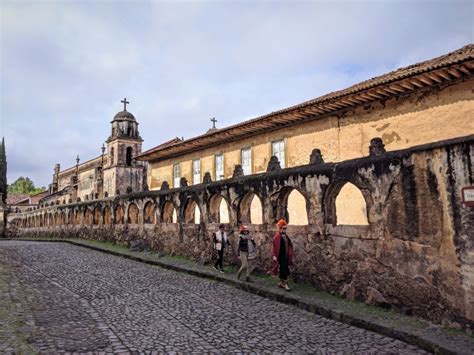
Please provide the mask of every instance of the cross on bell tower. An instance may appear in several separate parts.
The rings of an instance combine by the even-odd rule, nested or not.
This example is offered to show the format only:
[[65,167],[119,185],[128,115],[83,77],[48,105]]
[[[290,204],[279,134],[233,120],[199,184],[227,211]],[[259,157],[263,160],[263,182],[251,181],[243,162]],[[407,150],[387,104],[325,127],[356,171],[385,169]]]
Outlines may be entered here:
[[126,100],[126,98],[123,99],[125,100],[121,100],[121,101],[124,105],[124,111],[128,111],[126,109],[126,105],[130,103],[130,102]]
[[209,120],[213,123],[213,127],[211,128],[216,129],[216,126],[215,125],[217,121],[214,116],[212,119]]

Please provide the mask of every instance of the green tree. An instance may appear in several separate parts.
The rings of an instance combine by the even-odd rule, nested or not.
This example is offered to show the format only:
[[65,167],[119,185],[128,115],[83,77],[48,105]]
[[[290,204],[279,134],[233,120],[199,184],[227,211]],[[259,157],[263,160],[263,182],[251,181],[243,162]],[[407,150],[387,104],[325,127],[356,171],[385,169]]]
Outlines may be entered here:
[[44,188],[35,188],[33,181],[27,177],[26,178],[22,177],[19,177],[15,182],[8,186],[8,193],[13,194],[30,194],[30,195],[38,193],[44,191]]
[[6,202],[7,194],[7,164],[6,155],[5,142],[3,137],[2,139],[2,143],[0,146],[0,194],[2,194],[3,203],[4,202]]

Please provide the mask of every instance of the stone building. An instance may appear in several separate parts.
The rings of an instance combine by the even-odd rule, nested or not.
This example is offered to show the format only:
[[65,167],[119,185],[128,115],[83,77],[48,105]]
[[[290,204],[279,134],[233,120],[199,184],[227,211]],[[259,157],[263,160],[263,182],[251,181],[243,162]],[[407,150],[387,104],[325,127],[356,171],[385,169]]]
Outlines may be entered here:
[[[345,89],[222,129],[211,129],[206,134],[166,146],[159,146],[140,154],[137,159],[149,162],[148,183],[150,190],[159,190],[165,180],[170,187],[179,187],[183,177],[189,185],[201,184],[206,176],[214,181],[226,179],[240,173],[246,175],[266,173],[272,156],[277,156],[281,169],[312,163],[309,156],[331,162],[337,162],[361,157],[367,154],[366,147],[370,145],[372,137],[381,137],[386,150],[402,149],[418,145],[463,136],[474,132],[474,82],[469,66],[474,54],[474,45],[469,45],[454,52],[373,78]],[[368,224],[360,192],[352,186],[346,186],[342,192],[341,209],[346,208],[349,224]],[[304,214],[297,212],[305,203],[303,197],[296,193],[289,197],[289,204],[300,208],[290,208],[290,223],[302,225],[308,224]],[[221,213],[227,214],[224,200]],[[315,146],[320,150],[311,155]],[[235,170],[236,165],[241,165],[242,169]],[[261,220],[261,216],[255,216],[255,220]]]
[[82,163],[77,156],[76,165],[64,170],[57,163],[54,169],[53,181],[49,188],[50,194],[40,201],[44,204],[61,204],[96,199],[145,190],[146,163],[136,161],[135,157],[141,153],[143,141],[139,134],[137,121],[132,113],[127,110],[126,106],[129,102],[123,99],[124,109],[116,114],[111,122],[111,133],[106,141],[107,148],[103,145],[101,155]]

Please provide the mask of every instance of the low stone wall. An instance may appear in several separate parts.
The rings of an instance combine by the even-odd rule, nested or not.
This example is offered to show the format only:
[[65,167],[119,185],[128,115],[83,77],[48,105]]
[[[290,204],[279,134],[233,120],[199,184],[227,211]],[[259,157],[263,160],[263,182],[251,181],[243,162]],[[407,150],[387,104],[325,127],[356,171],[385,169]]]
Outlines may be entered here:
[[[296,189],[305,197],[309,224],[305,226],[289,226],[288,232],[294,244],[296,264],[292,270],[294,279],[309,282],[323,290],[369,303],[393,306],[407,313],[427,318],[433,321],[470,328],[474,327],[474,211],[461,203],[461,188],[473,184],[472,164],[474,153],[474,135],[463,138],[334,164],[328,163],[310,165],[273,172],[165,191],[154,191],[68,205],[56,205],[20,214],[15,217],[18,236],[29,237],[49,236],[106,240],[128,245],[133,240],[142,239],[152,249],[161,253],[189,256],[200,262],[209,262],[212,233],[217,230],[219,218],[215,202],[216,196],[228,201],[230,221],[227,227],[236,231],[231,238],[235,249],[239,223],[248,223],[247,195],[251,193],[259,197],[262,203],[264,224],[249,225],[258,245],[257,269],[266,273],[270,267],[272,237],[275,231],[275,221],[288,215],[286,202],[290,191]],[[369,226],[338,225],[334,201],[345,182],[350,182],[359,188],[366,203]],[[197,206],[201,213],[201,224],[189,223],[189,206]],[[168,203],[173,204],[177,212],[177,223],[170,223]],[[238,264],[236,253],[229,250],[227,263]]]

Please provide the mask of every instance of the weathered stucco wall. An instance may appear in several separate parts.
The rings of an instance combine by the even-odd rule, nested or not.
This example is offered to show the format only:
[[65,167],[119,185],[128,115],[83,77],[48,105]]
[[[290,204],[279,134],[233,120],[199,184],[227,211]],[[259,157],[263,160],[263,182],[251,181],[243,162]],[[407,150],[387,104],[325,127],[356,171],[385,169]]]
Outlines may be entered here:
[[[474,327],[474,209],[465,207],[461,204],[461,187],[473,185],[474,135],[463,138],[341,162],[306,165],[272,172],[164,191],[150,191],[77,204],[53,206],[16,215],[17,235],[32,237],[50,235],[108,240],[126,244],[142,238],[150,248],[160,252],[184,255],[203,261],[209,260],[212,233],[216,230],[221,217],[219,211],[222,199],[228,202],[229,228],[237,230],[240,223],[250,223],[252,196],[257,195],[262,205],[262,224],[249,224],[259,247],[258,270],[267,272],[270,265],[270,248],[276,220],[293,215],[296,207],[289,204],[289,196],[296,191],[303,196],[306,208],[295,212],[306,216],[309,225],[288,227],[294,245],[296,261],[292,274],[295,279],[307,281],[319,288],[352,299],[393,306],[406,312],[440,322],[455,322],[465,327]],[[352,183],[365,202],[367,225],[342,224],[344,211],[337,210],[339,193],[347,183]],[[200,224],[194,224],[194,212],[197,205],[201,213]],[[230,263],[238,263],[236,255],[231,253],[227,257]],[[171,223],[173,211],[177,211],[177,223]]]

